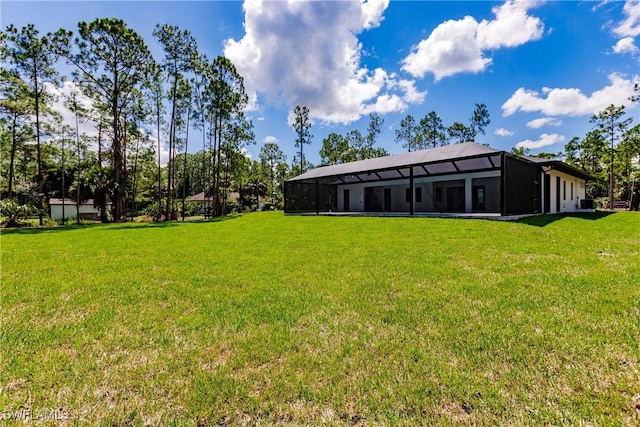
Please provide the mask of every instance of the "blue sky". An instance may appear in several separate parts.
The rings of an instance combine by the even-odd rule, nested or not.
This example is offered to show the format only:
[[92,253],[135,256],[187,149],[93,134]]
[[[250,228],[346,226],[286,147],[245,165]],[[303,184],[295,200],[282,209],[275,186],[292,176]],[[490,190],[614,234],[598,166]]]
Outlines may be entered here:
[[242,73],[253,100],[249,115],[254,121],[257,145],[248,148],[254,159],[265,141],[276,141],[292,163],[295,133],[288,123],[295,104],[308,105],[314,122],[312,146],[304,147],[308,161],[318,164],[322,139],[332,132],[345,133],[353,129],[366,130],[369,112],[377,112],[384,118],[384,131],[377,143],[393,154],[404,151],[395,141],[394,129],[408,113],[419,119],[432,110],[439,114],[447,126],[456,121],[467,123],[476,103],[486,103],[492,122],[478,141],[506,151],[517,145],[528,147],[534,153],[542,151],[559,152],[573,136],[582,136],[592,128],[588,118],[610,104],[625,104],[635,123],[640,122],[640,109],[628,102],[634,83],[640,82],[640,1],[416,1],[205,1],[179,2],[175,1],[47,2],[3,0],[0,4],[0,18],[3,28],[10,23],[20,27],[33,22],[42,34],[62,27],[76,31],[78,21],[104,17],[121,17],[145,39],[158,60],[162,53],[151,35],[156,23],[166,23],[188,29],[196,37],[200,50],[211,58],[221,54],[230,58]]

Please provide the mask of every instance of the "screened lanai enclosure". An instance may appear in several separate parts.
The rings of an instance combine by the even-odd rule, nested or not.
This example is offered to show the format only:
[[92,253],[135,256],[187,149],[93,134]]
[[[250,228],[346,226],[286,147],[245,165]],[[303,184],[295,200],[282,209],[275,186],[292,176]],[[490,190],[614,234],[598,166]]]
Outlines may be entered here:
[[562,162],[538,162],[471,142],[396,155],[316,168],[285,182],[285,213],[392,213],[412,215],[434,213],[505,215],[534,214],[550,211],[551,206],[549,194],[544,195],[544,175],[553,169],[553,164]]

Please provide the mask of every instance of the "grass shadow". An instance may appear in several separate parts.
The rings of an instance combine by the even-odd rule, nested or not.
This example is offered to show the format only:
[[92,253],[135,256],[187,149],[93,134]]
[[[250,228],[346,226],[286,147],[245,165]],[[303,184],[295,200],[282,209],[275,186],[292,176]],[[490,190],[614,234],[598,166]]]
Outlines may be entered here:
[[540,227],[546,226],[557,221],[568,217],[572,218],[576,218],[593,221],[605,218],[615,213],[610,211],[595,211],[597,212],[585,213],[559,214],[543,215],[532,216],[513,221],[516,223]]
[[179,220],[155,222],[141,223],[133,223],[129,222],[112,225],[107,228],[109,230],[143,230],[151,228],[168,228],[186,226],[196,224],[202,224],[223,222],[236,219],[243,215],[230,215],[228,216],[194,220],[187,220],[185,221]]
[[179,220],[143,223],[128,222],[118,223],[111,223],[101,224],[103,223],[60,226],[60,225],[45,227],[28,227],[6,228],[0,229],[0,235],[9,235],[13,234],[32,235],[46,234],[75,231],[90,228],[108,230],[147,230],[150,228],[164,228],[184,226],[191,224],[201,224],[222,222],[238,218],[242,215],[231,215],[229,216],[189,221],[183,221]]
[[47,234],[74,231],[101,226],[105,224],[84,224],[78,225],[74,224],[64,226],[60,225],[36,227],[27,226],[12,228],[4,228],[0,229],[0,235],[23,234],[23,235],[40,234]]

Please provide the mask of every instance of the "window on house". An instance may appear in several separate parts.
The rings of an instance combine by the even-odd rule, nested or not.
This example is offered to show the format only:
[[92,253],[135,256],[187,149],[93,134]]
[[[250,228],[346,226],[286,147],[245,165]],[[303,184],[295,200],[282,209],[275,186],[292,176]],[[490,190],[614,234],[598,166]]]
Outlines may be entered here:
[[415,198],[416,203],[421,203],[422,201],[422,189],[421,187],[417,187],[415,191]]
[[563,200],[566,200],[566,180],[563,180]]
[[473,211],[485,211],[485,185],[477,185],[472,187],[472,207]]
[[570,184],[570,200],[573,200],[574,198],[574,185],[572,181]]
[[435,198],[436,202],[442,202],[443,196],[443,191],[442,187],[436,187],[435,190]]
[[411,190],[410,188],[406,188],[405,195],[405,201],[408,203],[412,202],[411,201]]

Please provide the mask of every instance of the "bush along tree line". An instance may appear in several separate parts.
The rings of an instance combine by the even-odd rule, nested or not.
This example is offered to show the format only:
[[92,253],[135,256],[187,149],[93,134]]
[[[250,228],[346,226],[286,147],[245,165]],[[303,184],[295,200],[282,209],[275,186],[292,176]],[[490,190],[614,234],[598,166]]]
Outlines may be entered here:
[[[282,202],[282,184],[289,169],[284,155],[276,143],[265,144],[257,161],[243,155],[246,145],[255,143],[252,122],[243,114],[248,102],[242,77],[227,58],[220,56],[210,60],[199,52],[196,41],[188,31],[169,25],[157,25],[152,36],[162,48],[163,58],[152,56],[143,38],[119,19],[102,18],[89,22],[79,22],[76,33],[63,29],[42,36],[32,24],[19,29],[10,24],[0,35],[0,57],[4,65],[0,70],[0,142],[3,155],[0,161],[2,213],[13,225],[22,217],[37,213],[40,226],[46,220],[48,200],[53,197],[71,199],[76,206],[92,198],[103,222],[124,220],[144,212],[159,221],[183,217],[195,209],[184,201],[188,196],[203,193],[203,200],[197,209],[206,215],[217,216],[262,205],[279,206]],[[61,101],[73,115],[72,126],[55,108]],[[189,153],[188,141],[200,140],[196,154]],[[70,71],[63,76],[58,70],[63,63]],[[91,135],[80,131],[93,127]]]

